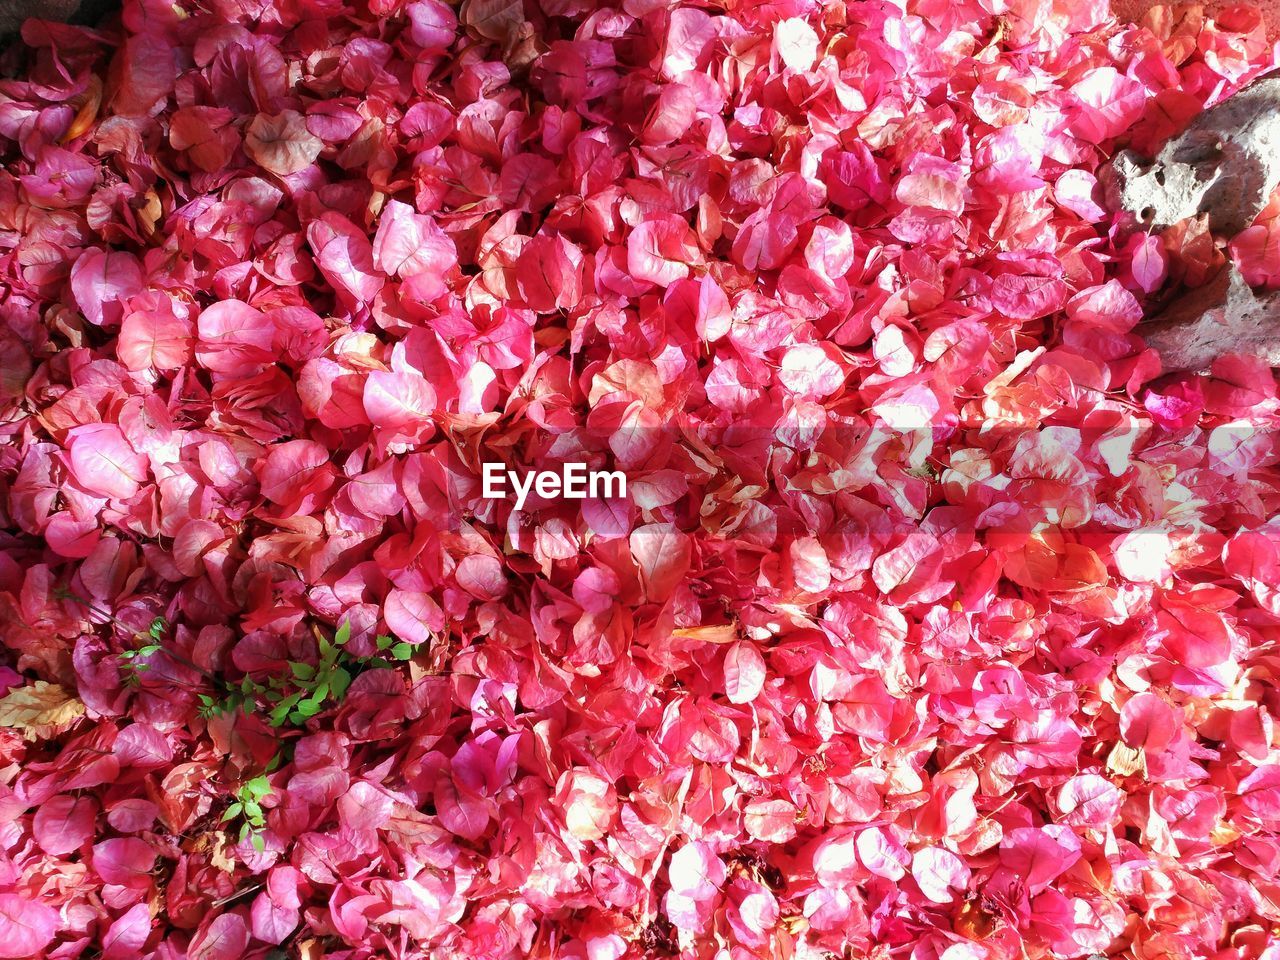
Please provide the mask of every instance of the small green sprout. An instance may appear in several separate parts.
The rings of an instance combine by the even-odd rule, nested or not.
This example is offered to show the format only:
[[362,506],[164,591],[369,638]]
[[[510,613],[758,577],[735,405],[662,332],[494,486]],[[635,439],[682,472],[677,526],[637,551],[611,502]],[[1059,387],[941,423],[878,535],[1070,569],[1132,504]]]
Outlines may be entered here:
[[413,645],[403,642],[397,642],[391,636],[381,635],[376,638],[376,645],[378,650],[387,652],[389,656],[397,660],[404,661],[411,659],[414,651]]
[[227,808],[221,819],[222,824],[238,819],[242,820],[239,832],[239,841],[249,838],[254,849],[260,852],[266,848],[262,832],[266,824],[265,813],[260,803],[273,793],[267,774],[263,774],[245,782],[237,792],[235,801]]

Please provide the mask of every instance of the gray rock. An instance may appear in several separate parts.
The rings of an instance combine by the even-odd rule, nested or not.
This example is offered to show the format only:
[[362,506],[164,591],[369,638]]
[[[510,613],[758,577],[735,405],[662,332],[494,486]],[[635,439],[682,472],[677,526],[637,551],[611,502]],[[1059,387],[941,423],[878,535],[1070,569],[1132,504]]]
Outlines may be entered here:
[[94,23],[107,11],[121,5],[115,0],[0,0],[0,35],[17,33],[26,19],[31,18],[53,21],[86,24]]
[[1219,355],[1236,352],[1258,356],[1274,367],[1280,364],[1280,291],[1255,294],[1232,263],[1228,264],[1210,283],[1187,292],[1151,321],[1142,325],[1138,331],[1160,355],[1166,370],[1205,371]]
[[1217,234],[1230,237],[1247,227],[1257,216],[1280,181],[1280,77],[1259,80],[1197,117],[1183,133],[1171,139],[1154,159],[1148,162],[1129,149],[1118,154],[1103,179],[1111,208],[1126,213],[1129,228],[1161,229],[1202,213],[1208,214],[1210,227]]

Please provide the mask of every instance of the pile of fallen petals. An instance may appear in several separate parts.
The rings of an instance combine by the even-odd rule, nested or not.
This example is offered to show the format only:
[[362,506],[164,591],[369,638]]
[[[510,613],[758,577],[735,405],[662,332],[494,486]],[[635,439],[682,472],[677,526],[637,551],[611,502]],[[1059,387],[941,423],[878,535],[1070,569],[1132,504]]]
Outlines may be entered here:
[[[1105,206],[1099,170],[1120,147],[1148,151],[1277,61],[1256,13],[1153,10],[1142,26],[1115,23],[1101,0],[716,1],[444,0],[134,0],[99,30],[30,21],[0,70],[0,957],[196,960],[419,958],[904,958],[930,960],[1118,957],[1272,960],[1280,956],[1280,542],[1276,379],[1261,362],[1227,354],[1201,374],[1168,373],[1134,327],[1234,257],[1253,283],[1280,282],[1278,210],[1231,245],[1194,219],[1160,232],[1125,229]],[[512,503],[481,496],[482,463],[549,470],[572,461],[627,474],[626,497]]]

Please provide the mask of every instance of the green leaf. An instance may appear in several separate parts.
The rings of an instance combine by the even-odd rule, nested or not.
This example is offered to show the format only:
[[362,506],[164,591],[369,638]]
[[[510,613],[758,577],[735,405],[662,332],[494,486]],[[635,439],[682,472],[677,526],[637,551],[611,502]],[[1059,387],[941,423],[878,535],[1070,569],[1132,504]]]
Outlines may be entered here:
[[150,636],[158,640],[162,638],[167,631],[168,627],[167,621],[162,617],[156,617],[150,624],[148,632]]
[[413,645],[403,642],[394,645],[391,650],[391,654],[395,659],[403,661],[408,660],[413,656],[414,650]]
[[222,817],[220,822],[227,822],[236,818],[242,812],[243,806],[241,803],[237,802],[228,807]]
[[392,646],[395,642],[392,637],[385,635],[381,635],[376,638],[376,646],[378,650],[386,650]]
[[315,716],[321,712],[321,705],[310,700],[299,702],[296,709],[295,714],[305,719]]
[[261,833],[253,833],[250,839],[251,844],[256,851],[261,852],[265,849],[265,840]]
[[279,722],[274,725],[277,726],[284,722],[283,717],[287,717],[289,712],[298,701],[302,699],[302,691],[300,690],[285,697],[271,712],[271,717],[282,717]]
[[340,646],[346,644],[351,635],[351,625],[349,620],[338,627],[334,637],[334,643]]
[[243,785],[242,790],[247,791],[250,796],[260,799],[273,793],[269,778],[265,775],[260,775],[248,781]]
[[243,807],[246,818],[252,823],[261,823],[263,820],[263,812],[259,803],[253,800],[249,800],[244,803]]
[[344,668],[338,667],[330,678],[330,687],[333,698],[340,701],[345,695],[351,683],[351,675],[349,671]]
[[304,681],[313,679],[316,674],[316,669],[312,666],[308,664],[296,662],[290,662],[289,665],[294,677]]

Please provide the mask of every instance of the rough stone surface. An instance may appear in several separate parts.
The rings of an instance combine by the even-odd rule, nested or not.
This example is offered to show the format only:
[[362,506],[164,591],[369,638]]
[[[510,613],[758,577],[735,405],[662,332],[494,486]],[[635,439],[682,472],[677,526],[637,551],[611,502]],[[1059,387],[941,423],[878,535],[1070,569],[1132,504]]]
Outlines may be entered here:
[[92,23],[108,9],[119,6],[119,2],[105,2],[99,0],[6,0],[0,0],[0,34],[17,33],[26,19],[31,18],[65,22]]
[[1234,266],[1229,264],[1207,285],[1187,292],[1162,313],[1140,329],[1150,346],[1159,352],[1166,370],[1206,371],[1215,358],[1224,353],[1237,352],[1258,356],[1273,366],[1280,366],[1280,291],[1259,295],[1254,293]]
[[1249,225],[1257,216],[1280,181],[1280,77],[1261,79],[1196,118],[1184,133],[1170,140],[1153,160],[1147,163],[1133,151],[1122,151],[1113,162],[1106,185],[1112,207],[1131,215],[1130,226],[1160,229],[1201,213],[1208,215],[1211,230],[1220,235],[1231,237]]
[[[1169,4],[1171,0],[1112,0],[1111,7],[1114,16],[1121,22],[1141,23],[1149,10],[1154,7]],[[1280,0],[1249,0],[1248,6],[1257,10],[1261,15],[1264,29],[1268,38],[1274,40],[1280,37]],[[1203,4],[1203,12],[1205,16],[1221,19],[1228,17],[1239,18],[1241,7],[1240,0],[1207,0]]]

